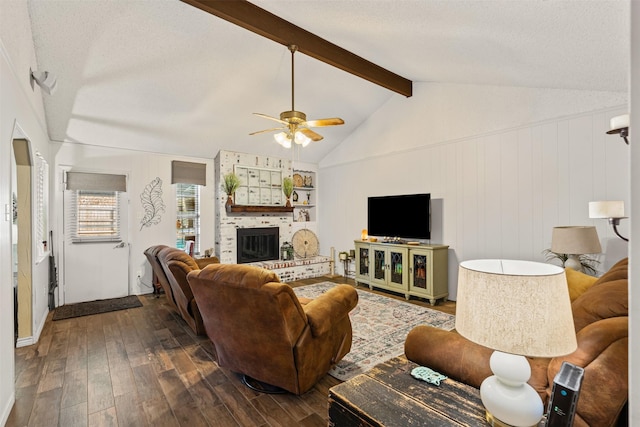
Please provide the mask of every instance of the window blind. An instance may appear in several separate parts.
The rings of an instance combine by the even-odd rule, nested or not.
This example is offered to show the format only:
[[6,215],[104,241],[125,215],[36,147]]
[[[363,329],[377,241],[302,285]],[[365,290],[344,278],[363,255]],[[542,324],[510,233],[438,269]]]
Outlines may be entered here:
[[206,164],[180,161],[172,161],[172,184],[182,183],[185,184],[193,184],[205,186],[206,184]]
[[48,220],[49,198],[49,169],[48,164],[44,158],[38,153],[36,153],[36,205],[35,214],[36,218],[35,225],[36,240],[38,249],[37,253],[39,258],[43,257],[46,253],[48,249]]
[[120,209],[118,192],[110,191],[77,190],[71,193],[71,205],[68,214],[67,222],[69,227],[68,232],[70,239],[73,243],[98,242],[117,242],[121,241],[120,230]]

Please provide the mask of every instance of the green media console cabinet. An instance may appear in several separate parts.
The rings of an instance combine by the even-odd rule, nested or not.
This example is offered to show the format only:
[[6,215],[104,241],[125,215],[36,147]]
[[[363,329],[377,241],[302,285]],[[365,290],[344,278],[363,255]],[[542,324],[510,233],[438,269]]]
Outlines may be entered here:
[[355,240],[356,283],[367,284],[371,290],[375,287],[404,294],[407,300],[412,296],[426,298],[434,306],[439,299],[446,299],[448,295],[448,246],[443,245],[383,243],[360,240]]

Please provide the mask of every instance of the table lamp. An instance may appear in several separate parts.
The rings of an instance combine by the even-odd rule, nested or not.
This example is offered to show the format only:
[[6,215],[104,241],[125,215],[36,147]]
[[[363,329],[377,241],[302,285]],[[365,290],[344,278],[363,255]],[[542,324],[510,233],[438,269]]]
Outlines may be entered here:
[[456,329],[462,336],[476,343],[495,350],[490,359],[490,366],[494,375],[485,379],[480,388],[481,399],[486,409],[487,420],[493,425],[534,426],[541,420],[543,413],[543,403],[539,395],[527,382],[531,375],[531,368],[525,356],[538,357],[554,357],[572,353],[577,347],[574,326],[565,272],[563,268],[549,264],[526,261],[489,259],[462,262],[459,267],[458,284],[458,299],[456,303]]
[[582,266],[578,255],[600,253],[602,250],[595,226],[561,226],[553,228],[552,237],[551,251],[558,254],[566,254],[568,257],[563,266],[582,272]]

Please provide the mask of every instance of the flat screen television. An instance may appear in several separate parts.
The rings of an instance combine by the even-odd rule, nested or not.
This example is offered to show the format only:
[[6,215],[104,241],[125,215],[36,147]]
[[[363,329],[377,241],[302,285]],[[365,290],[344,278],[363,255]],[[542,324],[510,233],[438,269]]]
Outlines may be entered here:
[[421,240],[430,239],[430,194],[395,195],[368,197],[368,219],[367,226],[368,234],[372,236]]

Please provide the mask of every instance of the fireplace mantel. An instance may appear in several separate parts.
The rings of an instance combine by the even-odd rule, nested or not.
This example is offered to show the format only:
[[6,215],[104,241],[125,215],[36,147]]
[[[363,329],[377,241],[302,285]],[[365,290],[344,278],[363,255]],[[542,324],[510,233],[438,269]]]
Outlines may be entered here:
[[293,212],[294,207],[280,206],[271,206],[249,205],[227,205],[226,208],[227,213],[282,213]]

